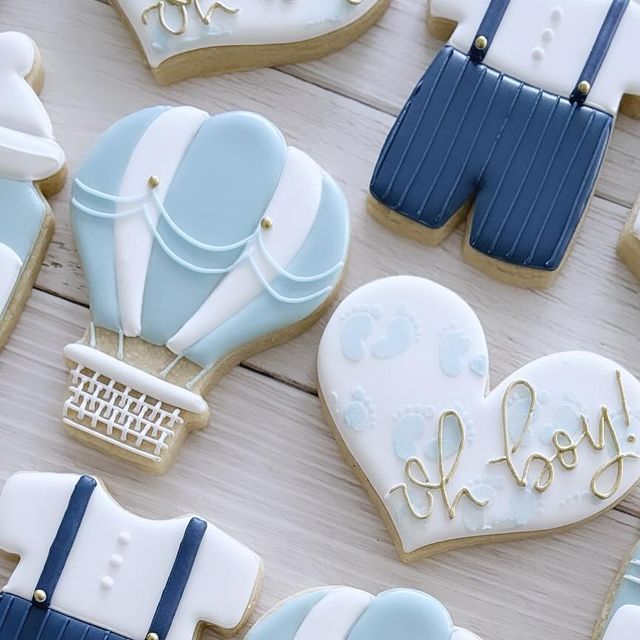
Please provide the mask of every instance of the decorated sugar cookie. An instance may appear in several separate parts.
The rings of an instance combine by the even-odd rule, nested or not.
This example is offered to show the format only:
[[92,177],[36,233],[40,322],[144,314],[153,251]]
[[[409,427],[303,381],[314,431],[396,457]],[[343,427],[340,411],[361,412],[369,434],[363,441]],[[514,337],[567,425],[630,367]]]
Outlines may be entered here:
[[10,477],[0,495],[0,549],[21,559],[0,595],[0,638],[27,640],[50,638],[58,640],[98,639],[125,640],[184,640],[198,637],[204,626],[213,626],[225,635],[233,635],[245,621],[254,605],[262,569],[258,556],[211,524],[197,517],[184,517],[163,521],[148,520],[132,514],[120,507],[94,477],[68,474],[22,473]]
[[486,340],[480,322],[469,306],[454,293],[430,281],[406,276],[379,280],[359,288],[341,304],[329,322],[321,341],[318,356],[319,385],[325,413],[345,456],[376,503],[389,528],[402,558],[409,561],[450,548],[562,530],[595,517],[621,501],[640,479],[640,382],[620,365],[590,352],[558,353],[530,362],[491,390]]
[[448,612],[441,603],[426,594],[414,590],[402,589],[390,590],[375,596],[360,590],[343,587],[327,587],[301,593],[287,600],[257,623],[248,634],[246,640],[450,640],[479,640],[476,635],[465,629],[454,627]]
[[346,258],[349,233],[348,205],[339,187],[309,156],[287,145],[277,127],[258,115],[241,112],[213,116],[192,107],[159,107],[142,110],[117,123],[103,135],[80,168],[73,185],[72,222],[89,289],[92,320],[84,339],[64,350],[71,369],[69,394],[64,406],[64,423],[72,434],[93,445],[117,453],[159,472],[166,470],[189,430],[207,425],[209,413],[201,394],[243,358],[289,339],[317,320],[333,298]]
[[[430,0],[431,25],[441,34],[452,32],[451,38],[422,78],[401,113],[382,150],[371,184],[371,212],[375,218],[404,234],[434,244],[441,242],[459,223],[469,218],[463,254],[468,261],[502,280],[524,286],[544,286],[551,283],[568,254],[593,191],[623,95],[640,95],[640,70],[628,61],[634,58],[640,26],[640,5],[630,0]],[[640,116],[637,99],[626,103],[631,115]]]
[[623,563],[621,569],[617,575],[594,634],[594,640],[633,640],[637,637],[640,626],[640,544],[638,544]]
[[376,22],[389,5],[389,0],[324,0],[317,2],[305,0],[115,0],[114,4],[135,35],[157,80],[162,83],[170,83],[187,77],[305,61],[321,57],[341,48],[358,38]]
[[53,232],[54,220],[45,198],[56,194],[63,186],[65,174],[65,155],[54,139],[50,120],[36,93],[42,86],[44,76],[39,52],[34,42],[26,35],[15,32],[1,32],[0,37],[0,140],[0,348],[6,343],[33,286]]
[[618,246],[618,253],[622,259],[636,277],[640,279],[640,198],[635,204],[621,235]]

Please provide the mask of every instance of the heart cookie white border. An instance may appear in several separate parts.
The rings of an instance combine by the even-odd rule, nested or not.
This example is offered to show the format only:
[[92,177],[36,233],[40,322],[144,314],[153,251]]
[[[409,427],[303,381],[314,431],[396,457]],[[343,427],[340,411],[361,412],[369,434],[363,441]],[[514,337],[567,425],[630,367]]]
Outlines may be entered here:
[[371,282],[354,292],[341,304],[328,324],[319,346],[318,369],[320,394],[325,415],[348,462],[379,507],[403,560],[408,561],[460,546],[540,535],[583,523],[618,504],[640,479],[640,381],[613,361],[588,352],[557,353],[529,363],[489,392],[488,357],[484,333],[475,312],[458,296],[440,285],[417,277],[401,276]]

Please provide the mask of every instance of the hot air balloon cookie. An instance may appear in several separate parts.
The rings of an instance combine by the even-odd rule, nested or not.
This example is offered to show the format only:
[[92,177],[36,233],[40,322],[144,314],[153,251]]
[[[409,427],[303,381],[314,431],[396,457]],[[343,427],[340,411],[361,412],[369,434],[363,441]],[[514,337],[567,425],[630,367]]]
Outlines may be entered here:
[[160,83],[165,84],[189,77],[307,61],[328,55],[357,39],[376,23],[390,4],[390,0],[237,0],[111,0],[140,45],[155,77]]
[[448,612],[440,602],[425,593],[407,589],[396,589],[387,591],[375,596],[361,590],[344,587],[325,587],[301,593],[285,601],[260,620],[248,633],[245,640],[455,640],[480,640],[477,636],[468,630],[454,626]]
[[349,219],[347,201],[336,183],[307,154],[287,145],[280,131],[263,117],[243,111],[212,116],[192,107],[154,107],[133,114],[114,124],[100,139],[81,165],[73,184],[72,223],[89,290],[91,321],[83,340],[64,349],[70,369],[69,394],[64,404],[63,419],[70,434],[96,447],[116,453],[159,473],[166,471],[190,430],[206,426],[210,412],[201,395],[243,358],[292,338],[315,322],[332,301],[344,267],[349,239]]
[[640,480],[640,381],[622,366],[596,354],[579,351],[552,354],[525,365],[494,387],[490,387],[488,350],[482,326],[472,309],[452,291],[420,277],[400,276],[374,281],[358,289],[342,302],[327,325],[319,347],[318,366],[320,393],[327,419],[343,453],[381,512],[403,560],[409,561],[452,548],[561,531],[591,519],[618,504]]
[[0,143],[0,349],[5,345],[31,292],[54,229],[54,219],[45,197],[52,197],[63,187],[65,176],[65,155],[53,136],[51,121],[37,95],[43,85],[44,75],[40,54],[34,42],[26,35],[16,32],[2,32],[0,36]]
[[593,640],[632,640],[636,637],[640,628],[640,542],[630,553],[623,563],[621,568],[616,577],[595,630]]

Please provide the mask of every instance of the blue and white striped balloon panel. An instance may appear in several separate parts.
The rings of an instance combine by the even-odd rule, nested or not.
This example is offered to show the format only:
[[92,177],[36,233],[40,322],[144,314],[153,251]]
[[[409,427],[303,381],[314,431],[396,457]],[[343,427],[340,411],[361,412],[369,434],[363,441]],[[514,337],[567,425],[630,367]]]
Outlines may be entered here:
[[308,155],[288,146],[276,126],[256,114],[236,112],[213,116],[192,107],[154,107],[137,112],[116,123],[100,139],[79,170],[73,189],[72,221],[89,289],[93,325],[163,346],[207,369],[241,346],[305,319],[323,303],[339,280],[347,252],[349,232],[348,206],[339,186]]
[[246,640],[480,640],[475,635],[465,629],[454,627],[448,612],[440,602],[422,592],[405,589],[390,590],[377,596],[355,589],[343,587],[328,587],[299,594],[284,603],[257,623],[247,636]]

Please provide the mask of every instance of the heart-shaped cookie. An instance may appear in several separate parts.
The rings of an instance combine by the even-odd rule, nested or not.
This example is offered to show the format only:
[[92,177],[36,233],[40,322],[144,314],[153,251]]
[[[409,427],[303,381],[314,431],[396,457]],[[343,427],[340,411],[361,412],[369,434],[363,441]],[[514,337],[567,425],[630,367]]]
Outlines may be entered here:
[[315,2],[307,0],[111,0],[140,43],[155,78],[162,83],[170,83],[187,77],[298,62],[319,58],[339,49],[358,38],[377,21],[389,5],[390,0],[324,0]]
[[377,596],[355,589],[343,587],[326,587],[305,592],[292,597],[259,621],[247,636],[247,640],[426,640],[479,640],[476,635],[462,628],[454,627],[446,609],[439,601],[421,592],[405,589],[389,590]]
[[442,550],[503,538],[511,539],[563,529],[584,522],[619,503],[640,478],[640,384],[634,376],[612,361],[588,352],[559,353],[531,362],[489,392],[487,345],[480,322],[470,307],[452,291],[424,279],[405,276],[380,280],[364,286],[345,299],[329,322],[320,345],[318,359],[319,384],[325,412],[346,457],[377,504],[395,540],[400,555],[407,561]]

